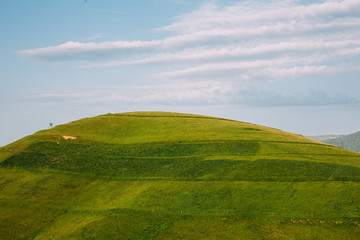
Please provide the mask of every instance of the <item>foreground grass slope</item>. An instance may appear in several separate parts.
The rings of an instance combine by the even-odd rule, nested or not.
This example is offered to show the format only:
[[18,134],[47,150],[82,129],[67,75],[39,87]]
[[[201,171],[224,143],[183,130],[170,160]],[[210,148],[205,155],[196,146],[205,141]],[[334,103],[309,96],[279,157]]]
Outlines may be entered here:
[[39,132],[0,149],[0,239],[310,239],[357,239],[360,235],[360,154],[307,139],[299,135],[286,133],[279,130],[242,122],[196,115],[159,112],[133,112],[135,113],[109,114],[80,120]]

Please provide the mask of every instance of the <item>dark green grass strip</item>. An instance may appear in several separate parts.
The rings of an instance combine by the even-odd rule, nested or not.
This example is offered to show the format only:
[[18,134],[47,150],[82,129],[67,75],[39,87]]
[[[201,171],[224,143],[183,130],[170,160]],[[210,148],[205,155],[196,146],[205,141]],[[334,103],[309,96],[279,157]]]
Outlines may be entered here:
[[0,164],[5,167],[28,167],[32,168],[43,167],[58,169],[83,173],[90,173],[98,175],[111,176],[134,177],[160,177],[193,180],[235,180],[258,181],[322,181],[326,180],[349,181],[360,181],[360,168],[337,164],[303,161],[295,161],[271,159],[263,159],[252,161],[218,160],[204,160],[200,158],[191,157],[187,158],[153,158],[103,157],[80,155],[63,156],[57,157],[31,153],[23,153],[11,157]]
[[[360,181],[360,168],[352,166],[312,161],[292,161],[284,159],[261,159],[253,161],[240,160],[245,156],[256,156],[260,148],[259,143],[254,141],[222,141],[143,144],[86,144],[62,140],[57,142],[51,141],[38,142],[31,145],[22,152],[14,155],[0,163],[0,166],[9,167],[40,168],[49,168],[107,176],[113,176],[135,178],[174,178],[186,180],[223,180],[270,181],[321,181],[328,180],[351,181]],[[205,160],[205,156],[237,156],[238,160],[217,159],[213,160]]]
[[41,153],[49,155],[61,155],[62,153],[71,154],[77,153],[78,154],[100,155],[105,157],[112,156],[144,157],[177,157],[197,155],[229,154],[246,155],[253,155],[257,153],[260,147],[258,142],[252,141],[217,141],[195,142],[160,143],[140,144],[126,144],[120,145],[120,144],[78,143],[72,143],[63,140],[58,142],[46,141],[39,142],[32,144],[24,150],[25,152],[36,153]]

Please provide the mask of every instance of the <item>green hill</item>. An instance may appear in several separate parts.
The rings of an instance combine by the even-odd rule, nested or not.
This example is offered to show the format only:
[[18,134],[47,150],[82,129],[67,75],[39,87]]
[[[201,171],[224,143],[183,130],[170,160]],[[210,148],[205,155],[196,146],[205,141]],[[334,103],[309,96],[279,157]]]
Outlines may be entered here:
[[133,112],[135,113],[111,114],[79,120],[35,133],[0,149],[0,239],[326,239],[356,239],[360,234],[360,154],[348,151],[276,129],[226,119],[195,115],[160,112]]

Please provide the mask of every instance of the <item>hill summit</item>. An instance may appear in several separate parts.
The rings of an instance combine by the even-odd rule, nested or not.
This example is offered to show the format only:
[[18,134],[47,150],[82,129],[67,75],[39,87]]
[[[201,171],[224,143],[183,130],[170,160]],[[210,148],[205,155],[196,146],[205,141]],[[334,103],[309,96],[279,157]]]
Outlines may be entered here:
[[35,133],[0,149],[0,235],[8,239],[203,239],[246,239],[272,239],[276,236],[286,239],[311,239],[329,236],[353,239],[359,232],[360,200],[360,154],[308,139],[302,136],[267,127],[227,119],[189,114],[162,112],[134,112],[130,113],[108,114],[79,120]]

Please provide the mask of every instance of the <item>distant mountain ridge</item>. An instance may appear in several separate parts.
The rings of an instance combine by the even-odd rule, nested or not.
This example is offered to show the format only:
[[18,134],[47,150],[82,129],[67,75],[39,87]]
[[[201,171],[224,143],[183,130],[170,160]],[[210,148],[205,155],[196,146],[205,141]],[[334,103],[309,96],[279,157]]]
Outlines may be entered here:
[[341,136],[337,138],[333,139],[329,139],[324,142],[326,143],[344,148],[345,149],[357,152],[360,152],[360,131],[357,132],[352,134]]
[[344,136],[345,135],[321,135],[317,136],[308,136],[308,138],[318,141],[323,142],[331,140]]
[[329,144],[337,146],[351,151],[360,152],[360,131],[359,131],[352,134],[344,135],[330,135],[310,136],[309,138]]

